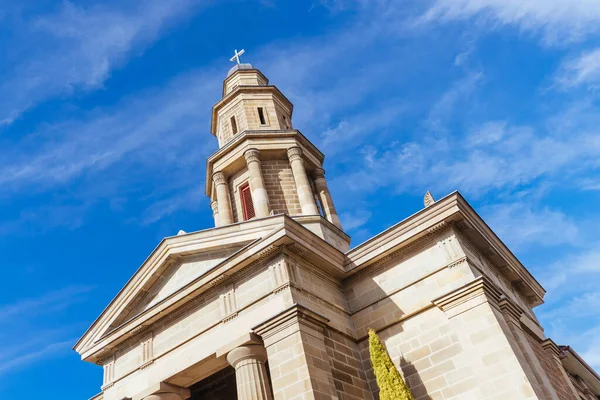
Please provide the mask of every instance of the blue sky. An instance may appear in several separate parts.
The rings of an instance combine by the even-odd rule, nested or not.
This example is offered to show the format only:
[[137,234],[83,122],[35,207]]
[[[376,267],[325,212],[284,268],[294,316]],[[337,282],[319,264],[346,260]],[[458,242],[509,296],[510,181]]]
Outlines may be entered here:
[[430,190],[436,198],[459,189],[547,289],[546,304],[536,309],[550,337],[560,344],[570,344],[593,365],[600,368],[600,111],[600,3],[595,0],[335,0],[325,1],[241,0],[101,1],[0,0],[0,243],[3,278],[0,282],[0,398],[46,397],[66,400],[88,398],[100,390],[102,369],[80,361],[71,346],[164,236],[212,227],[212,214],[203,194],[205,159],[218,145],[209,132],[210,107],[217,101],[233,48],[248,50],[244,59],[262,70],[295,104],[294,125],[325,152],[327,176],[344,225],[355,245],[420,209],[424,192]]

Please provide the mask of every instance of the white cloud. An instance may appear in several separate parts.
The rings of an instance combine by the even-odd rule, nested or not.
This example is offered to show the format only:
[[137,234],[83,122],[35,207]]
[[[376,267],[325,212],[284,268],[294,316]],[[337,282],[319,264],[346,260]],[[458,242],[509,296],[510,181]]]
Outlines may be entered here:
[[[34,185],[39,190],[70,183],[86,174],[98,173],[120,163],[124,163],[162,169],[167,165],[190,163],[190,157],[201,159],[202,153],[211,145],[209,136],[205,138],[206,146],[202,146],[202,138],[197,139],[199,152],[192,154],[178,150],[188,149],[200,126],[206,126],[208,115],[202,115],[197,110],[210,109],[211,99],[204,96],[204,92],[218,92],[217,74],[191,73],[174,80],[159,90],[151,90],[123,101],[115,107],[95,111],[86,116],[89,120],[71,120],[52,125],[42,125],[39,130],[24,138],[13,148],[0,148],[0,182],[5,189]],[[119,183],[118,175],[113,182]],[[101,186],[104,182],[93,182]]]
[[478,18],[484,20],[482,26],[509,25],[517,27],[521,30],[541,35],[547,44],[552,44],[576,41],[600,30],[600,3],[595,0],[573,0],[569,1],[561,0],[435,0],[432,5],[421,18],[421,22],[464,20],[472,18]]
[[362,227],[367,224],[372,214],[369,210],[360,209],[358,210],[354,210],[351,212],[346,212],[341,214],[340,217],[344,230],[348,232],[356,230]]
[[[523,203],[500,203],[482,208],[482,213],[488,223],[500,238],[504,240],[510,247],[516,249],[531,245],[553,246],[563,244],[576,244],[580,237],[577,224],[562,212],[545,208],[537,209],[533,206]],[[556,232],[561,232],[557,236]]]
[[[424,137],[409,142],[397,143],[378,148],[368,146],[363,149],[363,161],[360,169],[340,178],[347,187],[354,192],[371,193],[379,188],[388,187],[398,192],[434,190],[440,192],[459,190],[470,196],[479,197],[491,192],[521,189],[543,177],[571,184],[570,178],[577,177],[595,167],[600,156],[600,132],[598,128],[600,120],[600,112],[592,107],[583,109],[577,107],[547,118],[548,126],[536,129],[526,126],[514,126],[496,121],[476,127],[467,138],[447,135],[438,138]],[[576,122],[567,129],[559,123],[553,123],[555,120]],[[394,174],[386,173],[394,170]]]
[[87,286],[70,286],[62,289],[44,294],[38,297],[24,299],[8,304],[0,304],[0,326],[7,322],[11,319],[17,317],[21,317],[26,313],[30,316],[41,313],[45,313],[51,310],[63,309],[77,302],[81,301],[82,296],[90,292],[94,288]]
[[577,57],[569,59],[563,63],[555,79],[556,83],[563,88],[570,88],[584,86],[595,90],[600,83],[600,48],[585,52]]
[[135,5],[131,2],[114,3],[110,5],[98,5],[87,8],[80,7],[68,1],[63,2],[61,8],[54,14],[37,16],[16,27],[14,32],[4,32],[13,36],[11,46],[28,49],[20,53],[27,55],[10,59],[12,66],[4,66],[9,72],[0,86],[0,124],[9,124],[21,115],[23,111],[51,97],[64,94],[74,90],[100,87],[109,76],[112,69],[120,65],[131,55],[133,50],[143,47],[155,39],[162,28],[176,18],[184,15],[200,0],[181,0],[169,1],[151,0]]
[[55,356],[58,354],[66,354],[68,350],[72,347],[76,340],[75,338],[48,344],[41,349],[33,350],[19,354],[11,358],[3,360],[0,360],[0,376],[21,368],[23,368],[47,358]]

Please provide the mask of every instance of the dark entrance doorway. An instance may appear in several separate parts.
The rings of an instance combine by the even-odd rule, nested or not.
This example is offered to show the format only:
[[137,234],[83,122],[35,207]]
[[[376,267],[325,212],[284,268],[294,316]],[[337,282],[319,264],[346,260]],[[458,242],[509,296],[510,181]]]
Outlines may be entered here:
[[226,368],[214,374],[195,384],[190,387],[191,395],[191,400],[237,400],[237,395],[235,374],[235,370],[231,367],[226,367]]

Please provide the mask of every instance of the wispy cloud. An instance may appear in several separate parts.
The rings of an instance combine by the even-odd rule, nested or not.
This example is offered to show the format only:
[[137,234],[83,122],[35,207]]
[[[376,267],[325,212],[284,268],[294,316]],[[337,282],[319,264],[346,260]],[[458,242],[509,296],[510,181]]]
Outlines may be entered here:
[[[17,316],[21,316],[27,313],[30,315],[38,313],[46,313],[53,310],[61,310],[73,304],[82,300],[82,296],[90,292],[94,288],[87,286],[70,286],[59,290],[47,293],[39,297],[23,299],[9,304],[0,304],[0,321]],[[0,326],[4,323],[0,322]]]
[[119,66],[138,49],[142,49],[156,38],[159,32],[176,18],[189,15],[190,11],[200,0],[177,0],[166,2],[158,0],[151,0],[139,3],[128,1],[84,7],[65,0],[55,13],[30,16],[16,25],[7,25],[15,30],[6,33],[12,42],[28,48],[26,52],[10,58],[14,63],[10,65],[0,65],[0,73],[4,68],[5,76],[0,87],[0,123],[9,124],[25,110],[51,97],[68,93],[77,90],[85,90],[100,87],[110,75],[111,70]]
[[580,40],[590,34],[598,32],[600,19],[600,3],[594,0],[575,0],[571,1],[553,0],[435,0],[421,18],[419,22],[428,22],[439,21],[443,22],[454,21],[462,21],[472,18],[478,18],[485,22],[480,25],[486,28],[505,25],[510,25],[518,28],[523,31],[532,33],[541,36],[545,44],[555,44]]
[[556,83],[561,87],[567,89],[584,86],[585,88],[596,89],[600,83],[600,47],[583,53],[576,57],[568,59],[564,62],[555,78]]
[[58,354],[65,354],[75,342],[77,338],[72,338],[72,339],[51,343],[38,350],[32,350],[20,354],[11,359],[0,360],[0,376],[12,371],[22,368]]
[[[531,183],[543,176],[552,176],[559,182],[597,167],[597,159],[600,155],[600,144],[599,133],[594,125],[587,125],[592,121],[600,121],[600,113],[595,108],[576,108],[548,117],[548,127],[513,126],[497,121],[486,123],[472,130],[470,137],[458,139],[446,137],[434,139],[430,138],[394,144],[384,148],[364,147],[362,168],[342,178],[345,185],[354,192],[371,192],[379,188],[391,187],[399,192],[414,190],[438,190],[446,193],[457,188],[472,196],[479,197],[486,193],[502,190],[514,190]],[[550,121],[563,117],[571,121],[568,116],[580,114],[585,114],[573,129],[563,132],[564,126],[552,125]],[[569,173],[565,173],[566,166],[572,166]],[[396,171],[392,175],[385,171]]]
[[[579,230],[576,223],[562,212],[544,207],[539,208],[536,204],[527,203],[525,198],[522,202],[514,203],[498,203],[483,208],[482,213],[491,227],[498,235],[502,239],[513,249],[520,249],[536,244],[538,249],[542,246],[552,246],[564,244],[575,245],[580,239]],[[560,236],[554,233],[560,231]]]
[[[218,93],[220,75],[212,71],[196,71],[176,78],[161,88],[148,91],[123,100],[115,106],[90,112],[81,119],[68,120],[52,125],[44,125],[14,145],[0,149],[0,183],[3,188],[2,196],[34,195],[69,185],[71,193],[68,205],[64,204],[24,210],[12,220],[4,219],[0,233],[16,230],[43,221],[42,226],[50,225],[55,226],[68,222],[71,227],[96,201],[127,202],[133,193],[136,201],[144,202],[142,210],[153,203],[170,204],[171,211],[175,205],[184,206],[183,200],[171,202],[168,198],[182,190],[188,190],[191,181],[201,186],[204,178],[195,174],[194,166],[203,164],[206,157],[216,144],[201,127],[208,126],[209,112],[202,113],[198,110],[210,110],[212,98],[205,93]],[[154,187],[142,193],[135,182],[145,182],[150,175],[155,183]],[[148,211],[143,219],[147,221],[155,221],[157,217],[156,211]],[[74,212],[68,219],[58,218],[63,208],[65,212]],[[189,152],[190,143],[194,143],[195,151]]]
[[85,324],[74,322],[72,318],[66,322],[60,318],[78,305],[88,300],[93,287],[82,285],[72,285],[45,293],[38,296],[15,300],[10,303],[0,304],[0,376],[34,364],[44,359],[66,354],[75,341],[75,333],[82,330]]

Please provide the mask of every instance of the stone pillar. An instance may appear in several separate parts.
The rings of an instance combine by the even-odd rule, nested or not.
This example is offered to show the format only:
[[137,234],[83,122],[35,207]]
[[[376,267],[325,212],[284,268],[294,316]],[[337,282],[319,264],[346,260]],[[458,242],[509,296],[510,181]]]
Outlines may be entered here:
[[210,203],[210,204],[213,214],[214,221],[215,223],[215,227],[219,227],[220,225],[218,210],[218,202],[215,200]]
[[230,197],[229,193],[229,189],[226,177],[224,173],[220,172],[213,173],[213,181],[215,185],[217,194],[218,211],[219,221],[219,226],[227,225],[233,223],[233,216]]
[[184,400],[189,399],[191,394],[188,388],[181,387],[163,382],[152,385],[142,392],[135,396],[133,396],[133,400]]
[[249,149],[244,153],[249,173],[249,184],[250,188],[255,212],[257,217],[266,217],[270,215],[271,210],[262,172],[261,163],[259,159],[259,151],[256,149]]
[[327,219],[337,227],[340,229],[342,229],[341,223],[333,202],[331,195],[329,191],[325,177],[325,172],[322,168],[318,168],[315,171],[316,180],[315,178],[315,187],[317,191],[323,210]]
[[183,400],[183,397],[178,394],[174,393],[162,393],[158,394],[154,394],[144,398],[144,400]]
[[240,346],[229,352],[227,356],[227,361],[234,367],[236,374],[237,395],[239,400],[272,400],[271,388],[266,371],[265,362],[267,358],[267,352],[263,346],[251,344]]
[[319,215],[319,214],[307,175],[302,157],[302,150],[298,147],[293,147],[287,150],[288,158],[290,162],[299,200],[303,215]]

